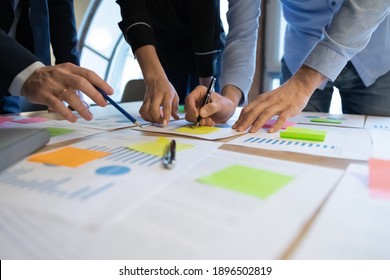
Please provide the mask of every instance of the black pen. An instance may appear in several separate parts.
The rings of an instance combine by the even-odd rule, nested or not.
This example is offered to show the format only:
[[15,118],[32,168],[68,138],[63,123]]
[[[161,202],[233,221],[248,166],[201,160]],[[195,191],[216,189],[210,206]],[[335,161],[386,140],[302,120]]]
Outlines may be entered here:
[[170,169],[171,169],[175,166],[176,162],[176,144],[175,140],[172,139],[168,146],[167,147],[166,152],[162,159],[163,164],[165,168]]
[[[210,102],[211,93],[212,93],[215,81],[215,79],[213,76],[208,87],[206,94],[203,104],[201,108]],[[201,118],[200,114],[197,118],[196,126],[197,128],[200,124]]]
[[127,118],[136,125],[142,128],[141,124],[131,115],[127,112],[118,104],[112,99],[109,97],[107,93],[106,93],[101,89],[97,87],[95,87],[102,95],[105,99],[109,102],[117,109]]

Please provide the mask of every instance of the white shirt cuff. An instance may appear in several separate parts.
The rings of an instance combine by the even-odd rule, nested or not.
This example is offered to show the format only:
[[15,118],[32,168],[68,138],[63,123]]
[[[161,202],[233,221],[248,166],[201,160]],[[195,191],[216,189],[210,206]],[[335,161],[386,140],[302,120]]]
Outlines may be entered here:
[[45,66],[44,64],[38,61],[32,64],[26,68],[15,77],[11,84],[9,88],[9,93],[14,96],[20,96],[21,91],[23,86],[25,82],[32,74],[35,70]]

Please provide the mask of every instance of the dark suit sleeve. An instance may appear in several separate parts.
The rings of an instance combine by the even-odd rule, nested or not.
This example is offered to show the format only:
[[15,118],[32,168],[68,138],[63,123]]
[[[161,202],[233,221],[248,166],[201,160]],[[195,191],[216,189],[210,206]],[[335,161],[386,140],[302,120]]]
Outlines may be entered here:
[[50,31],[51,43],[53,48],[53,52],[55,57],[55,64],[58,64],[66,62],[70,62],[79,65],[79,52],[77,46],[78,41],[77,36],[77,31],[74,12],[73,0],[48,0],[49,15],[50,21]]
[[216,62],[221,50],[220,36],[221,32],[220,9],[220,0],[191,0],[190,14],[191,18],[190,25],[191,23],[192,38],[194,54],[198,76],[203,77],[213,76],[216,72]]
[[130,45],[132,49],[133,53],[139,48],[146,45],[156,45],[152,22],[150,18],[146,0],[119,0],[115,1],[119,4],[121,10],[122,20],[118,24],[121,29],[126,40]]
[[4,30],[0,28],[0,92],[0,96],[4,96],[8,94],[8,89],[13,80],[19,73],[32,64],[37,61],[39,61],[39,59],[29,51],[22,46],[15,40],[7,35]]

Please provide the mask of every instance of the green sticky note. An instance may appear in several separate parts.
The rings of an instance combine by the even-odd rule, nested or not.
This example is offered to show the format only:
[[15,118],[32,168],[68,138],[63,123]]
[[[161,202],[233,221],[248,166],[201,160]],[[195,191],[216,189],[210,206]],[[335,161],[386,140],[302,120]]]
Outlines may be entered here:
[[322,123],[338,124],[339,124],[343,123],[339,120],[327,119],[319,118],[315,118],[310,120],[311,122]]
[[199,182],[235,191],[262,199],[266,199],[291,181],[295,177],[273,172],[240,165],[233,165],[229,167],[207,176],[197,179]]
[[280,137],[283,138],[299,139],[306,140],[320,141],[324,141],[326,136],[326,131],[322,130],[318,130],[305,128],[293,127],[287,127],[285,131],[281,131],[280,133]]
[[178,111],[181,112],[185,112],[185,110],[184,105],[179,105],[178,107]]
[[64,128],[50,127],[46,128],[48,129],[50,136],[51,137],[59,136],[70,133],[75,131],[74,129]]

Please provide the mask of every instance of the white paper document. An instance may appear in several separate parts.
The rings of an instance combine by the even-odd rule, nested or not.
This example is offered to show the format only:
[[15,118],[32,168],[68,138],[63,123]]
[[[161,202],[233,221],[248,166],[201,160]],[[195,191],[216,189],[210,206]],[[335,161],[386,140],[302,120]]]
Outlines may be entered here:
[[282,138],[280,136],[280,132],[272,133],[268,133],[264,130],[260,130],[259,132],[244,135],[226,143],[229,144],[262,149],[281,151],[286,151],[321,156],[367,161],[371,155],[372,157],[372,145],[370,131],[363,129],[345,128],[305,125],[297,125],[296,127],[306,128],[326,131],[326,136],[324,141],[316,141]]
[[[108,131],[117,129],[122,128],[132,127],[137,126],[126,117],[119,112],[111,115],[107,115],[97,116],[92,119],[93,120],[88,121],[82,118],[78,118],[77,123],[72,123],[72,127],[87,128],[91,128]],[[132,115],[141,125],[148,123],[142,119],[138,113]],[[57,121],[62,123],[67,121]]]
[[131,129],[167,134],[188,136],[208,140],[214,140],[226,138],[239,135],[246,133],[247,132],[238,132],[231,128],[235,121],[235,119],[230,119],[227,123],[221,124],[217,124],[213,127],[203,126],[196,127],[194,123],[191,123],[184,120],[171,121],[168,126],[163,127],[159,124],[151,124],[143,126],[142,128],[134,127]]
[[348,168],[345,174],[333,193],[322,209],[300,245],[292,257],[296,259],[360,259],[364,260],[371,259],[390,259],[390,200],[383,198],[370,195],[368,184],[368,165],[363,165],[351,164]]
[[95,232],[89,229],[79,228],[73,224],[69,224],[38,213],[18,207],[10,207],[2,205],[0,209],[0,258],[3,260],[7,259],[10,260],[56,259],[77,259],[79,255],[79,250],[85,243]]
[[[332,189],[342,174],[339,170],[253,156],[221,150],[217,150],[185,173],[181,174],[162,191],[156,194],[127,216],[121,223],[89,240],[90,244],[85,246],[80,252],[85,258],[134,259],[273,259],[281,257]],[[251,185],[246,191],[262,192],[274,183],[280,183],[280,179],[287,177],[291,179],[264,199],[244,192],[211,185],[198,180],[233,166],[232,172],[228,176],[234,176],[237,165],[247,170],[255,176],[260,173],[264,180]],[[237,178],[241,183],[235,187],[245,187],[252,178]]]
[[367,116],[365,124],[365,128],[371,129],[375,129],[390,130],[390,117],[369,116]]
[[338,126],[343,127],[360,128],[364,128],[365,122],[365,115],[343,114],[333,114],[317,112],[301,112],[300,114],[288,120],[294,122],[301,124],[323,125],[324,126]]
[[52,120],[41,118],[30,117],[16,116],[12,116],[13,121],[6,122],[1,124],[0,127],[7,128],[45,128],[49,131],[50,139],[48,145],[54,144],[66,141],[73,140],[97,134],[104,132],[104,131],[97,129],[89,128],[65,121]]
[[[177,163],[174,169],[169,170],[164,168],[161,161],[162,157],[129,148],[133,144],[154,148],[159,138],[143,136],[136,133],[127,139],[114,139],[109,133],[105,135],[64,147],[73,149],[70,158],[66,161],[79,160],[75,150],[85,152],[106,152],[107,156],[87,161],[76,167],[60,163],[56,165],[39,162],[32,162],[26,159],[0,173],[0,199],[1,203],[25,208],[57,217],[67,221],[98,227],[112,222],[121,217],[121,213],[131,210],[175,178],[219,147],[219,143],[187,139],[176,139],[179,148],[183,145],[185,149],[177,151]],[[40,154],[48,154],[60,151],[65,148],[61,148]]]
[[390,159],[390,130],[372,129],[371,128],[371,133],[373,145],[373,157],[377,158],[386,159]]
[[[93,121],[87,121],[80,117],[74,125],[78,127],[82,127],[98,129],[108,131],[110,131],[122,128],[135,127],[136,125],[132,122],[117,109],[109,103],[107,107],[101,108],[97,106],[91,107],[90,110],[94,115]],[[137,120],[141,125],[145,125],[151,123],[142,118],[139,112],[140,107],[142,104],[142,102],[131,102],[129,103],[122,103],[118,104],[124,110]],[[184,118],[184,113],[178,112],[179,118]],[[172,116],[170,120],[174,120]]]

